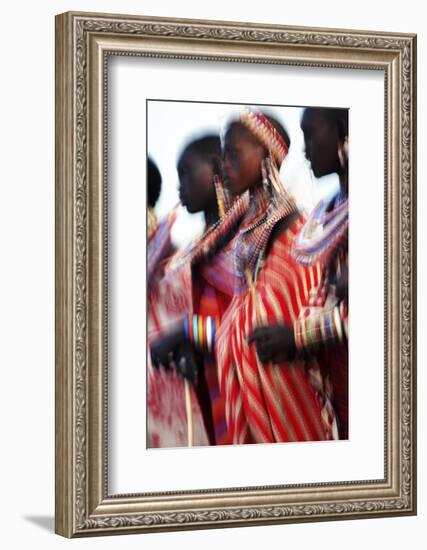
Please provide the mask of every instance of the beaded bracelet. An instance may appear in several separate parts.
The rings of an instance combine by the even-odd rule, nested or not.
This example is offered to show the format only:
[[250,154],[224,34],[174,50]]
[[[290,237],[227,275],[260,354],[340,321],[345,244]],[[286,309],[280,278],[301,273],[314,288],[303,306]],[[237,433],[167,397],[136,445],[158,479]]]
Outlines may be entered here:
[[184,318],[184,326],[185,338],[188,342],[190,339],[189,322],[189,320],[187,314]]
[[339,307],[336,307],[328,311],[323,311],[299,318],[294,322],[294,332],[295,342],[297,349],[301,350],[311,351],[323,343],[327,348],[328,342],[336,341],[341,342],[344,340],[345,329]]
[[198,351],[212,353],[215,347],[215,340],[217,329],[219,325],[219,319],[209,316],[204,316],[196,314],[191,315],[184,316],[184,323],[185,337]]
[[193,329],[193,344],[195,345],[196,349],[199,349],[199,341],[198,322],[198,317],[197,315],[193,315],[192,323]]

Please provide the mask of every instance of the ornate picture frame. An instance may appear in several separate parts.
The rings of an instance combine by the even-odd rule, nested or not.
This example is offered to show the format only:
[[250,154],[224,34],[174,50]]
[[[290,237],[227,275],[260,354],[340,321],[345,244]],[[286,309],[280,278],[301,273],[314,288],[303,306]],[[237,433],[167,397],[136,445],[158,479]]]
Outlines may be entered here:
[[[55,511],[56,533],[68,537],[256,525],[296,522],[407,515],[416,514],[416,99],[416,36],[410,34],[288,27],[229,22],[186,20],[70,12],[56,16],[56,507]],[[385,401],[384,450],[384,478],[355,481],[117,495],[108,493],[107,311],[107,224],[106,219],[108,56],[125,56],[251,63],[294,65],[302,67],[329,67],[383,71],[385,84],[384,105],[385,139],[384,147],[385,199],[385,353],[384,380]]]

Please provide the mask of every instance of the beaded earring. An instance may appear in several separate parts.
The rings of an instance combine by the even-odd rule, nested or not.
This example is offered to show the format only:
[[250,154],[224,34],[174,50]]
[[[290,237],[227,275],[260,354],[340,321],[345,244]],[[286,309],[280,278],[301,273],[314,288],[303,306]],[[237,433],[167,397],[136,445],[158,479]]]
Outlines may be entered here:
[[156,215],[153,208],[149,207],[147,210],[147,222],[148,240],[150,241],[151,239],[154,235],[157,230],[158,226],[158,223]]
[[230,193],[226,190],[224,185],[219,175],[215,174],[213,177],[213,181],[215,189],[218,208],[218,214],[221,219],[230,208],[232,203],[232,202]]
[[271,188],[269,179],[268,168],[268,158],[264,158],[261,163],[262,183],[264,192],[267,196],[271,194]]

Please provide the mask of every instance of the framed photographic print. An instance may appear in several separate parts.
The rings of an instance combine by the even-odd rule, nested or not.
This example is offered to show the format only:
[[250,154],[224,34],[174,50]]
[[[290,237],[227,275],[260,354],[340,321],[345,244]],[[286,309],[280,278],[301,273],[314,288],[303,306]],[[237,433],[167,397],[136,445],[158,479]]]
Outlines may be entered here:
[[70,12],[56,17],[56,533],[68,537],[416,514],[416,285],[415,182],[416,36],[409,34],[291,27]]

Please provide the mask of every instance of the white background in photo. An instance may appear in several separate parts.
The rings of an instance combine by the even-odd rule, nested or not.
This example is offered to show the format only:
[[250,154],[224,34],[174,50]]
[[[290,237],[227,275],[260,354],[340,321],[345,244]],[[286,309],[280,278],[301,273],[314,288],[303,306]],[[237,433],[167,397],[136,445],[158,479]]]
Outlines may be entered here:
[[[339,187],[337,175],[324,176],[320,181],[314,178],[304,154],[304,140],[300,125],[303,108],[299,107],[239,105],[148,100],[147,105],[148,125],[147,129],[148,153],[157,164],[162,176],[162,190],[155,209],[160,220],[179,202],[178,187],[177,162],[184,148],[193,140],[212,133],[223,137],[228,122],[237,117],[243,108],[258,109],[273,116],[284,126],[291,140],[289,152],[281,168],[281,178],[285,187],[294,197],[300,209],[306,212],[311,211],[320,198],[330,194]],[[173,243],[181,247],[194,238],[195,234],[203,231],[204,223],[202,214],[190,215],[184,208],[179,210],[179,215],[172,232]],[[188,99],[198,99],[190,95]],[[282,100],[286,99],[285,93]]]

